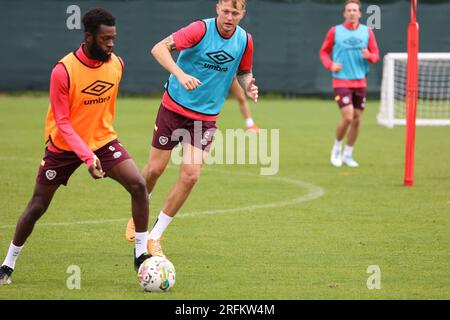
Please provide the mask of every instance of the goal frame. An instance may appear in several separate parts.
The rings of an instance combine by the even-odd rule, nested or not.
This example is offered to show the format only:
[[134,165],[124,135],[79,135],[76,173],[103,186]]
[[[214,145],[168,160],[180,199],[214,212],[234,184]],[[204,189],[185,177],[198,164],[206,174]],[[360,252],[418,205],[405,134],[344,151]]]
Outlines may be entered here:
[[[395,85],[395,60],[402,60],[407,61],[408,54],[395,52],[396,53],[387,53],[383,59],[383,73],[380,108],[377,118],[378,124],[390,128],[392,128],[397,125],[406,125],[406,117],[403,119],[395,118],[395,97],[394,93]],[[450,126],[450,119],[426,119],[416,118],[416,125],[421,126]],[[450,62],[450,53],[440,53],[435,52],[431,53],[419,53],[418,56],[419,64],[421,60],[437,60],[448,59]]]

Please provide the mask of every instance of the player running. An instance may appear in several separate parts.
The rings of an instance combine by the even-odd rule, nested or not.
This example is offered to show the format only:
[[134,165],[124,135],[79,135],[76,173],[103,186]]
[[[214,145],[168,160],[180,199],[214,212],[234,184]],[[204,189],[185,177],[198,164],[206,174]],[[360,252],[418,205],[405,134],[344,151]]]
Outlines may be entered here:
[[[252,71],[253,43],[251,36],[238,25],[245,13],[246,0],[218,0],[216,6],[217,18],[196,21],[174,33],[154,46],[151,52],[156,60],[171,74],[166,84],[166,88],[156,120],[149,160],[143,171],[147,184],[147,188],[150,193],[167,166],[173,148],[181,141],[183,154],[178,180],[167,197],[155,225],[149,234],[148,249],[151,255],[164,256],[160,242],[161,236],[186,200],[199,178],[204,158],[209,150],[216,127],[215,124],[234,79],[236,77],[247,96],[256,102],[258,97],[258,91]],[[134,241],[134,224],[132,218],[127,225],[126,238],[130,241]],[[180,52],[177,62],[175,62],[171,53],[176,50]],[[185,134],[181,137],[174,137],[179,129],[184,129]]]
[[[366,98],[367,76],[369,72],[369,62],[373,64],[379,60],[379,52],[375,36],[371,29],[359,22],[361,15],[361,4],[359,0],[345,0],[343,15],[345,19],[344,23],[333,27],[329,30],[320,51],[320,58],[325,68],[332,71],[334,94],[342,116],[337,128],[335,142],[331,152],[331,162],[333,166],[340,167],[343,163],[351,168],[360,166],[352,157],[353,148],[358,136],[362,114],[365,107]],[[347,143],[342,155],[342,141],[347,134]]]

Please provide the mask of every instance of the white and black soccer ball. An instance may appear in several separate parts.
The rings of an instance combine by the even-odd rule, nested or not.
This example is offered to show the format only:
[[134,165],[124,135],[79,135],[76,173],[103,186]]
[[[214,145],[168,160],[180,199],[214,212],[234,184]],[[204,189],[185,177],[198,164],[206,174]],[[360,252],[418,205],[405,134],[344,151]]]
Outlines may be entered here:
[[145,260],[140,266],[137,274],[139,283],[144,290],[148,292],[165,292],[169,290],[173,287],[175,283],[176,277],[175,269],[173,265],[167,258],[157,256],[153,256],[150,258]]

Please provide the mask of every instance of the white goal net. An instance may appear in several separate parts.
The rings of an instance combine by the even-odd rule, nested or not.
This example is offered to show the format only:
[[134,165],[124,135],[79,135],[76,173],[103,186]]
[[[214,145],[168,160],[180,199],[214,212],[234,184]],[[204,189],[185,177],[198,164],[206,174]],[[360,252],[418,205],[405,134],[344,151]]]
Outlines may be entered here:
[[[446,125],[450,125],[450,53],[419,53],[418,78],[418,98],[416,120],[416,125],[428,125],[433,126]],[[406,95],[407,63],[407,53],[388,53],[384,58],[383,74],[381,92],[380,110],[377,117],[378,123],[384,126],[389,127],[406,124],[406,110],[405,99]]]

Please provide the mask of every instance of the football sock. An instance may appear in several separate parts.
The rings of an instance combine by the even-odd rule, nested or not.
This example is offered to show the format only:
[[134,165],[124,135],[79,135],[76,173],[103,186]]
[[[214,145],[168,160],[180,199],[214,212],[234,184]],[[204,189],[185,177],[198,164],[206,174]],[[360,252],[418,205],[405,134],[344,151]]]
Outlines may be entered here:
[[353,147],[346,145],[345,148],[344,153],[344,157],[348,158],[352,157],[352,155]]
[[136,232],[135,235],[135,254],[136,258],[140,257],[142,254],[147,252],[147,232]]
[[339,141],[336,139],[334,144],[334,148],[337,149],[341,149],[342,147],[342,141],[343,140]]
[[23,245],[20,247],[14,245],[13,242],[11,242],[7,255],[2,265],[5,265],[13,269],[15,268],[16,261],[23,247]]
[[252,118],[251,117],[246,119],[245,118],[245,122],[248,129],[249,128],[253,126],[254,126],[255,123],[254,122]]
[[160,238],[165,230],[169,224],[173,219],[173,217],[171,217],[166,214],[162,211],[161,211],[155,224],[149,235],[150,239],[156,240]]

